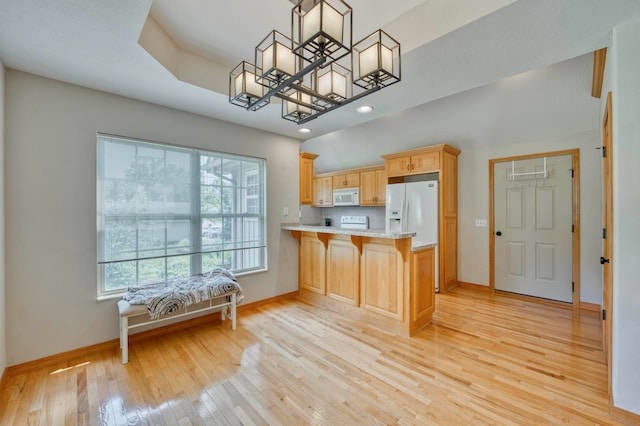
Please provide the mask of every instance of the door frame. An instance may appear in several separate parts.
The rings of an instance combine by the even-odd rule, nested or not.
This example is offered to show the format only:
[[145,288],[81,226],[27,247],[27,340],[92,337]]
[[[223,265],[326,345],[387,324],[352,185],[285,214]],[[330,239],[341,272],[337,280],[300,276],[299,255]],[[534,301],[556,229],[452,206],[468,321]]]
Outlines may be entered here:
[[[572,155],[572,166],[573,170],[572,189],[572,218],[574,227],[574,231],[572,235],[572,253],[573,292],[572,305],[574,312],[579,312],[580,308],[580,204],[579,194],[580,182],[579,149],[571,149],[567,150],[530,154],[494,159],[489,160],[489,248],[489,291],[495,292],[495,245],[494,190],[494,165],[497,163],[524,160],[565,155]],[[527,297],[537,301],[538,298],[531,296],[522,295],[522,297]],[[567,304],[563,302],[553,302],[565,307]],[[552,302],[545,299],[545,303]]]
[[[612,133],[613,129],[612,122],[612,93],[608,92],[607,99],[602,124],[602,149],[605,150],[603,157],[603,228],[606,229],[606,239],[603,239],[603,256],[607,255],[609,261],[608,266],[603,264],[603,275],[602,279],[603,285],[603,304],[602,308],[606,313],[606,320],[602,318],[603,326],[603,347],[607,364],[607,390],[610,401],[610,406],[613,407],[612,390],[612,325],[613,311],[612,307],[613,287],[613,271],[612,267],[613,257],[613,225],[613,168],[612,151],[613,137]],[[605,163],[608,169],[608,178],[605,174]],[[604,274],[604,268],[607,268],[608,274]]]

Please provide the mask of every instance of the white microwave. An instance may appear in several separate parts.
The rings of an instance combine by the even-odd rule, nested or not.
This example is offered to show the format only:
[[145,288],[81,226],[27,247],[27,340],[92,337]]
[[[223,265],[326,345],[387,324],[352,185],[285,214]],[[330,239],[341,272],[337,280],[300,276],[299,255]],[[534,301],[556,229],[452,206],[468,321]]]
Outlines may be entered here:
[[343,189],[333,189],[333,206],[359,206],[359,188],[347,188]]

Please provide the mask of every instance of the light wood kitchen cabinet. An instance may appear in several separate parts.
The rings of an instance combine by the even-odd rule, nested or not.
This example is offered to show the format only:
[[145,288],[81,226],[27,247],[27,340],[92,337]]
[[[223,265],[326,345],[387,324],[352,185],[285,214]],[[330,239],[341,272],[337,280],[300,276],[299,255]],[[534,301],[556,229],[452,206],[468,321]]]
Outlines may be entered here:
[[333,189],[344,188],[354,188],[360,186],[360,172],[350,172],[345,174],[335,175],[333,177]]
[[433,247],[411,253],[410,263],[410,290],[411,298],[409,311],[410,315],[409,322],[410,334],[432,321],[432,315],[435,309],[435,269],[436,263],[435,248]]
[[449,145],[439,144],[391,154],[386,154],[382,156],[386,161],[387,176],[395,183],[403,182],[405,176],[437,172],[439,185],[438,208],[439,221],[438,226],[438,264],[439,286],[441,292],[447,291],[457,286],[457,269],[458,209],[458,157],[460,150]]
[[355,306],[359,306],[359,277],[360,255],[358,249],[352,243],[348,237],[334,235],[329,241],[327,252],[327,292],[328,296],[341,301],[346,302]]
[[387,178],[386,169],[382,168],[378,170],[364,171],[360,173],[360,206],[384,206],[386,201],[386,192]]
[[314,159],[318,157],[318,155],[304,152],[300,152],[299,157],[299,168],[300,190],[300,204],[312,204],[313,200],[313,188],[314,166]]
[[[435,301],[434,286],[437,267],[435,261],[436,250],[434,246],[412,251],[410,233],[386,234],[375,231],[347,230],[306,225],[285,224],[282,228],[289,231],[298,243],[300,296],[333,306],[345,303],[361,309],[373,322],[377,316],[384,320],[384,326],[391,332],[409,336],[431,322]],[[324,281],[326,293],[321,293]],[[323,281],[322,266],[326,272]]]
[[402,256],[393,245],[372,241],[362,243],[361,272],[361,307],[395,319],[402,321],[404,309],[403,297],[404,279],[404,265]]
[[333,182],[332,177],[318,177],[313,179],[313,206],[328,207],[333,206]]
[[318,294],[326,295],[326,241],[319,240],[315,233],[305,233],[301,234],[300,249],[299,281],[301,287]]
[[386,163],[387,176],[391,177],[438,172],[440,167],[439,156],[439,152],[435,151],[436,152],[417,153],[413,155],[401,156],[389,158]]

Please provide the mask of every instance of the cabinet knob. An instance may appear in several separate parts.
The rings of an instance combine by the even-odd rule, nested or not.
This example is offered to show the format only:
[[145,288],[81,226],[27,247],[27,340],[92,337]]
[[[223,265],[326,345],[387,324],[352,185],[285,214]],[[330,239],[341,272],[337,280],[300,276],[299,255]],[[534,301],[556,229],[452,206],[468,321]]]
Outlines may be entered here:
[[410,166],[411,165],[407,164],[407,170],[410,170]]
[[415,166],[412,162],[411,167],[412,170],[415,169]]

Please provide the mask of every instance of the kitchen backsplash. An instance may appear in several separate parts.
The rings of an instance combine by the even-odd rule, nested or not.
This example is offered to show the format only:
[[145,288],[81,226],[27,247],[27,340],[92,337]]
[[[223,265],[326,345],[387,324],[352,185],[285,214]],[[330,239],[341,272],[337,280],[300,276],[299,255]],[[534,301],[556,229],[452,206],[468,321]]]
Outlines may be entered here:
[[332,226],[339,226],[341,216],[369,216],[369,229],[385,229],[385,207],[328,207],[324,208],[316,207],[312,207],[308,205],[302,205],[301,210],[300,224],[309,225],[319,225],[324,223],[324,217],[330,217],[332,221]]

